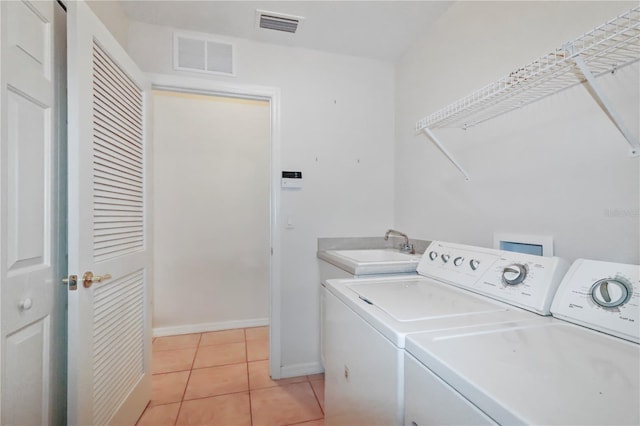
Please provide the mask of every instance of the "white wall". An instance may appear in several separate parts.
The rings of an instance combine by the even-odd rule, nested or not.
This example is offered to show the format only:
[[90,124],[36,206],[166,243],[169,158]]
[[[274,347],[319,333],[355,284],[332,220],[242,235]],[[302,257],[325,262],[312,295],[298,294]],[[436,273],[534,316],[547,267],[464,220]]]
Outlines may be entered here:
[[[281,89],[281,148],[280,159],[283,170],[299,170],[303,172],[303,189],[299,191],[283,191],[281,197],[279,234],[282,242],[282,349],[282,362],[285,373],[319,367],[319,284],[316,244],[317,237],[344,236],[380,236],[393,222],[394,65],[390,63],[292,48],[235,40],[237,44],[237,77],[204,77],[232,83],[275,87]],[[172,33],[170,28],[132,22],[130,26],[128,51],[144,71],[202,77],[204,75],[173,72],[171,64]],[[292,218],[294,229],[285,229],[287,216]]]
[[121,46],[126,48],[127,42],[129,21],[122,8],[120,1],[108,0],[87,0],[87,3],[95,14],[108,29]]
[[153,324],[155,335],[169,335],[187,331],[263,325],[269,322],[269,252],[270,110],[268,102],[160,91],[154,91],[154,198],[154,297]]
[[[468,183],[425,136],[413,134],[415,123],[421,118],[526,64],[637,4],[609,2],[460,2],[453,5],[430,30],[400,61],[396,70],[396,139],[395,226],[418,238],[447,240],[470,244],[491,246],[494,231],[554,236],[556,254],[572,260],[579,257],[634,263],[639,262],[639,159],[628,157],[628,145],[583,86],[576,87],[469,130],[443,129],[434,131],[471,175]],[[603,88],[635,135],[639,135],[640,78],[637,64],[599,78]]]

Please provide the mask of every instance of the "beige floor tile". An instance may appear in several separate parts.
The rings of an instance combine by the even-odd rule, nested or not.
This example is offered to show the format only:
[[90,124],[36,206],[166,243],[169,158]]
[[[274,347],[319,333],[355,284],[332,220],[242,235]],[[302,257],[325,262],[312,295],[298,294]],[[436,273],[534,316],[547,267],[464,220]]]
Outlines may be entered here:
[[269,344],[268,340],[249,340],[246,342],[247,348],[247,361],[255,361],[269,359]]
[[244,329],[234,329],[232,330],[226,330],[203,333],[202,338],[200,342],[200,346],[206,346],[218,344],[237,343],[244,342]]
[[247,362],[245,343],[227,343],[229,344],[224,344],[200,347],[196,356],[193,368],[200,368],[223,365]]
[[308,421],[322,419],[323,415],[310,384],[306,382],[251,391],[251,405],[253,424],[254,426],[287,425]]
[[175,423],[178,416],[178,412],[180,408],[180,403],[175,403],[173,404],[159,405],[151,407],[147,407],[143,414],[136,424],[138,426],[173,426]]
[[171,350],[178,349],[193,348],[197,347],[200,339],[200,334],[185,334],[187,335],[166,336],[155,338],[152,346],[154,351],[163,350]]
[[182,371],[180,372],[157,374],[152,376],[152,392],[150,406],[178,402],[182,400],[189,376],[190,371]]
[[325,385],[324,379],[319,379],[321,380],[311,380],[310,382],[314,392],[318,400],[323,411],[324,413],[324,388],[325,390],[324,383]]
[[291,425],[285,425],[288,426],[324,426],[324,419],[318,419],[320,420],[316,420],[308,422],[298,423]]
[[152,373],[154,374],[171,372],[188,370],[192,368],[195,352],[196,354],[196,348],[190,348],[188,349],[182,349],[159,351],[154,351],[152,358]]
[[251,426],[251,420],[249,395],[247,392],[213,397],[183,402],[177,424],[179,426],[200,426],[204,425],[211,426]]
[[248,391],[247,364],[237,364],[197,369],[192,370],[184,399],[189,400],[239,392]]
[[269,373],[269,360],[264,360],[260,361],[248,362],[249,380],[250,390],[284,385],[293,383],[306,382],[308,377],[304,376],[277,380],[271,380]]
[[324,379],[324,373],[318,373],[320,374],[309,375],[307,376],[310,381],[315,380]]
[[253,340],[269,340],[269,329],[268,325],[263,327],[259,327],[247,328],[245,329],[246,341]]

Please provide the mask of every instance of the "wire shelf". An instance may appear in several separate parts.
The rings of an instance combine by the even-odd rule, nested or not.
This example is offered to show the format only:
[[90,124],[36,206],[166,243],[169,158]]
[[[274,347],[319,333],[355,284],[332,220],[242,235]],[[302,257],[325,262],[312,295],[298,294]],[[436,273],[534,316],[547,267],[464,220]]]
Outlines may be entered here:
[[590,31],[573,41],[566,43],[561,47],[525,66],[418,121],[416,125],[416,130],[452,127],[468,128],[524,106],[578,84],[582,83],[587,79],[576,65],[576,58],[581,58],[587,65],[592,74],[596,76],[611,72],[640,60],[640,5]]

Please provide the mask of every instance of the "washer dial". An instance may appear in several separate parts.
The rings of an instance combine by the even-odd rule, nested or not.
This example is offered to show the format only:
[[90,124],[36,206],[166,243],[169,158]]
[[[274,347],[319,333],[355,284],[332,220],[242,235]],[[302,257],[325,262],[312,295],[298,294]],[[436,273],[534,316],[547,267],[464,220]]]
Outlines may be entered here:
[[596,281],[591,287],[590,293],[593,301],[599,306],[607,308],[616,308],[626,303],[630,298],[632,294],[632,286],[625,278],[619,277],[607,278]]
[[432,251],[429,253],[429,257],[431,261],[435,260],[438,256],[438,253],[434,251]]
[[528,271],[526,265],[515,263],[516,264],[511,264],[505,267],[502,272],[502,280],[504,284],[511,286],[520,284],[526,279]]
[[479,267],[480,263],[480,261],[476,259],[472,259],[469,261],[469,265],[471,269],[475,271]]
[[459,266],[463,263],[464,259],[463,257],[459,256],[460,257],[456,257],[453,262],[455,266]]

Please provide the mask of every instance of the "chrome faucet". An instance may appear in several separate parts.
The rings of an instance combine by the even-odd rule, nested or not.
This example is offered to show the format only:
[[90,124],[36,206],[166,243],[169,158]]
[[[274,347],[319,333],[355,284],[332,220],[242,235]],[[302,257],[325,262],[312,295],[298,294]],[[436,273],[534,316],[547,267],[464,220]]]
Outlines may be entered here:
[[389,239],[389,235],[394,234],[400,236],[404,238],[404,242],[400,244],[400,250],[404,252],[408,252],[411,254],[415,254],[415,250],[413,244],[411,244],[410,245],[408,236],[404,233],[397,231],[398,230],[389,229],[385,234],[384,239],[385,241]]

